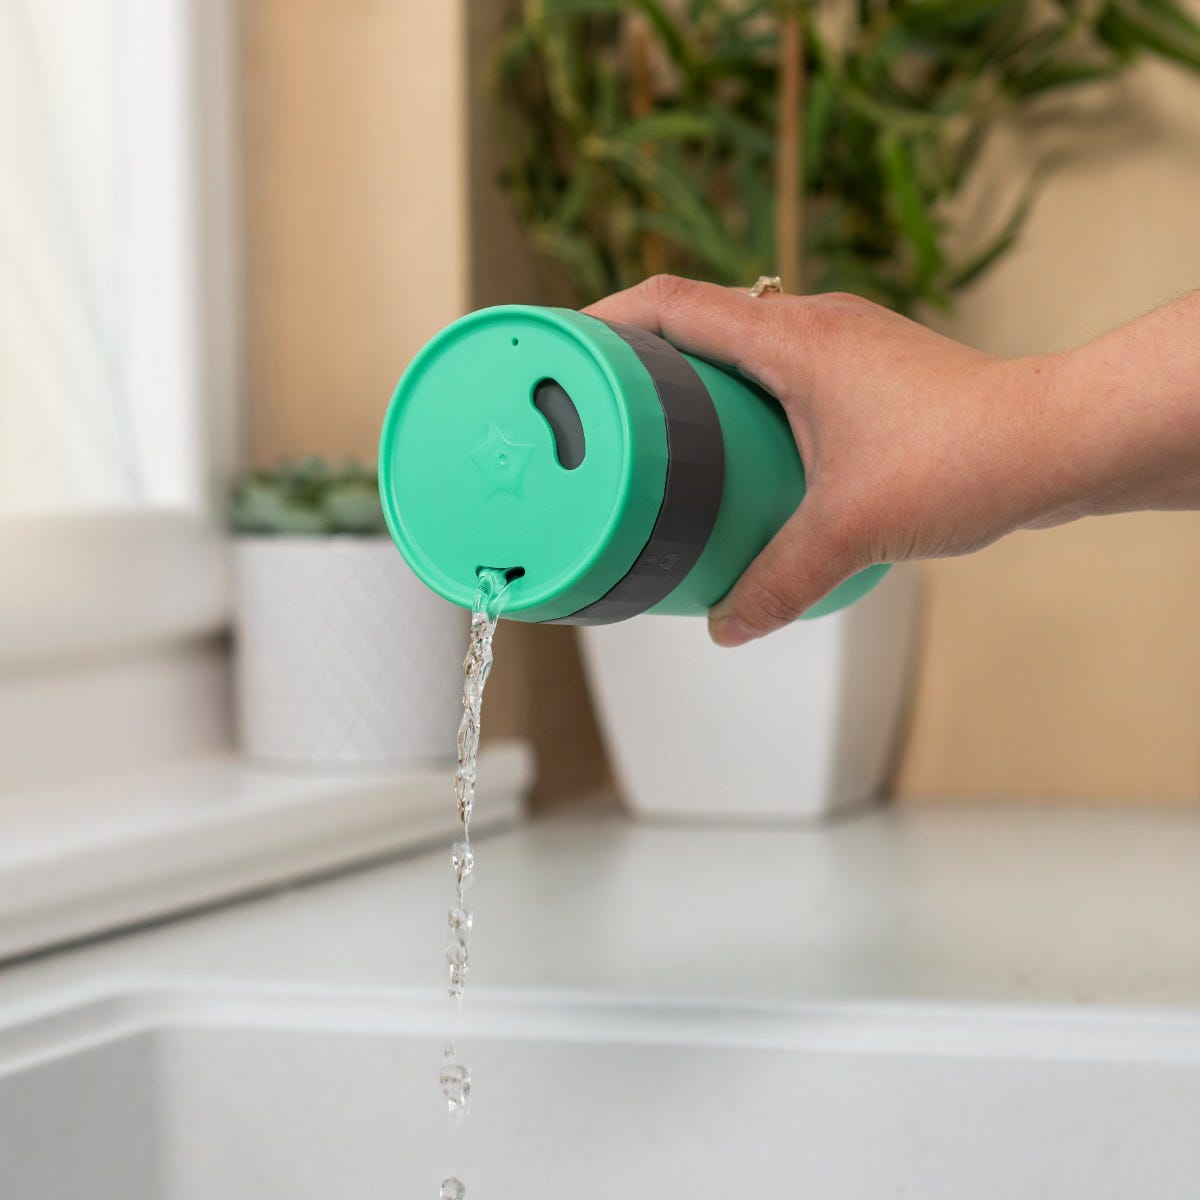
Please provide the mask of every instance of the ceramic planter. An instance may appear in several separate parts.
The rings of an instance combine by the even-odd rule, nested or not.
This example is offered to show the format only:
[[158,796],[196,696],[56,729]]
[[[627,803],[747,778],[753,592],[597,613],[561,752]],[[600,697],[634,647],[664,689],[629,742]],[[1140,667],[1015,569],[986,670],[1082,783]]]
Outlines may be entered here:
[[800,623],[735,651],[713,647],[702,620],[644,616],[618,624],[585,628],[582,632],[585,663],[605,742],[627,805],[636,813],[655,816],[728,819],[815,819],[878,794],[884,785],[904,712],[917,622],[919,575],[912,569],[895,568],[870,595],[844,610]]
[[382,767],[435,759],[452,759],[461,689],[461,662],[466,644],[467,614],[430,593],[412,574],[387,537],[239,537],[235,542],[237,711],[241,747],[248,756],[268,763],[333,767]]

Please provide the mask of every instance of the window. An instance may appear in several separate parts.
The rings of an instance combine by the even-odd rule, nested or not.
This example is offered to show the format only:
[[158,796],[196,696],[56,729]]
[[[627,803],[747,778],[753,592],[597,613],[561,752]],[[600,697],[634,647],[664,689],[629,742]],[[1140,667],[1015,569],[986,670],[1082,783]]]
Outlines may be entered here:
[[[140,720],[130,682],[152,661],[161,706],[163,670],[175,673],[170,695],[184,696],[195,668],[211,698],[213,656],[196,648],[224,624],[228,600],[217,504],[231,462],[241,373],[236,182],[236,5],[230,0],[8,0],[0,8],[0,262],[0,709],[20,715],[23,695],[64,716],[59,738],[72,741],[71,722],[104,705],[106,669],[120,673],[122,706],[132,729]],[[26,728],[0,735],[0,779],[37,776]],[[75,676],[87,672],[87,702],[73,707]]]
[[9,26],[0,37],[5,202],[0,220],[0,363],[0,511],[6,514],[77,508],[151,506],[202,508],[205,437],[201,407],[202,282],[198,271],[203,195],[197,77],[207,64],[195,53],[193,11],[183,0],[99,0],[82,6],[72,0],[9,0],[0,19]]

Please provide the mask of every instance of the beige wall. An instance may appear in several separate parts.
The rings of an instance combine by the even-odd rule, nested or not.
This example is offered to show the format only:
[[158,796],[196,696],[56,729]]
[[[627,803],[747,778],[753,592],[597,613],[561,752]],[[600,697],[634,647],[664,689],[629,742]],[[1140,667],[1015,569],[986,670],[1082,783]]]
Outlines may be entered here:
[[[254,454],[260,460],[309,451],[371,455],[386,397],[409,356],[431,332],[470,306],[546,295],[547,280],[531,263],[495,183],[495,140],[478,80],[466,78],[465,63],[479,64],[498,5],[433,3],[421,0],[244,0],[246,195]],[[896,787],[904,798],[1003,794],[1200,800],[1200,516],[1145,514],[1013,537],[975,557],[928,566],[929,609],[910,738],[901,759]],[[1043,197],[1017,252],[968,297],[951,331],[976,344],[1007,355],[1069,346],[1200,282],[1200,84],[1166,68],[1146,71],[1091,119],[1086,154],[1058,176]],[[510,626],[504,634],[490,696],[487,731],[532,733],[543,757],[543,798],[600,787],[607,779],[570,629]],[[981,209],[1007,194],[1046,141],[1036,127],[1008,139],[979,190]]]
[[466,169],[461,147],[465,126],[464,55],[452,52],[464,38],[460,4],[406,0],[243,0],[244,152],[252,452],[259,461],[310,452],[373,458],[380,420],[393,387],[408,359],[426,339],[468,308]]
[[[970,558],[927,565],[929,609],[911,733],[896,786],[907,797],[1005,794],[1200,800],[1200,514],[1140,514],[1013,536]],[[1068,348],[1200,284],[1200,80],[1164,65],[1142,69],[1066,138],[1074,161],[1051,180],[1016,251],[967,297],[949,331],[976,345],[1006,355]],[[1064,135],[1048,138],[1035,124],[1007,140],[988,167],[980,192],[1010,194],[1025,169]]]

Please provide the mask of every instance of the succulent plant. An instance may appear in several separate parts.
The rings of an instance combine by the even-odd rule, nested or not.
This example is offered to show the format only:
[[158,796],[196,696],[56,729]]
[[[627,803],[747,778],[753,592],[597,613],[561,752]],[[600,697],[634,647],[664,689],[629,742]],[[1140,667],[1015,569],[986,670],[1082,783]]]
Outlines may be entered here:
[[314,456],[299,461],[283,463],[273,468],[249,471],[235,486],[231,495],[229,513],[232,529],[239,534],[298,536],[337,535],[376,536],[386,532],[375,471],[352,463],[334,467]]

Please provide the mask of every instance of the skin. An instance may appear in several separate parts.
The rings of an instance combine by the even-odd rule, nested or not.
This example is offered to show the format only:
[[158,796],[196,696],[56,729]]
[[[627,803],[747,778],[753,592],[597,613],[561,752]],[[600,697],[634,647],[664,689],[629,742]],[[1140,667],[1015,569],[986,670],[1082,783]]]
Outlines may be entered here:
[[1193,293],[1069,352],[1005,360],[967,347],[859,297],[842,294],[750,297],[746,291],[659,275],[585,310],[604,319],[642,326],[690,353],[734,368],[776,396],[787,413],[807,473],[808,491],[800,507],[709,615],[710,636],[721,646],[738,646],[786,625],[851,574],[873,563],[970,554],[1016,529],[1048,527],[1086,516],[1137,510],[1200,508],[1200,292]]

